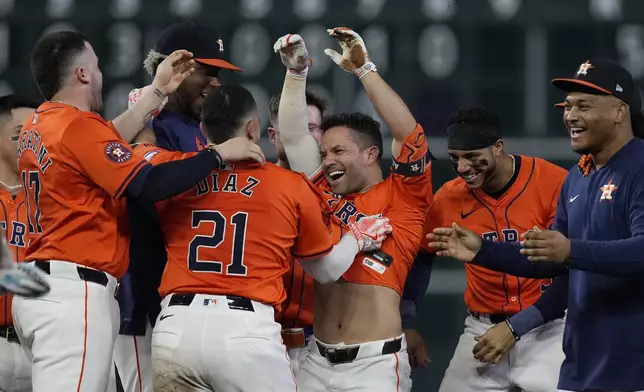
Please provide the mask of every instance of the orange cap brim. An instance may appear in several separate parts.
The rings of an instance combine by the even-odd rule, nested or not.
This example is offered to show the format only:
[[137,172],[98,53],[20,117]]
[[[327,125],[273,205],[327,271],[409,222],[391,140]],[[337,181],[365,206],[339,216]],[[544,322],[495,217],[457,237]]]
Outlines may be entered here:
[[242,69],[224,60],[220,59],[213,59],[195,58],[194,60],[200,63],[211,66],[226,69],[237,71],[242,71]]
[[613,95],[612,92],[594,84],[583,80],[567,78],[556,78],[551,81],[554,86],[562,90],[568,92],[573,90],[564,87],[566,86],[570,86],[570,84],[575,84],[581,86],[587,87],[598,91],[607,94]]

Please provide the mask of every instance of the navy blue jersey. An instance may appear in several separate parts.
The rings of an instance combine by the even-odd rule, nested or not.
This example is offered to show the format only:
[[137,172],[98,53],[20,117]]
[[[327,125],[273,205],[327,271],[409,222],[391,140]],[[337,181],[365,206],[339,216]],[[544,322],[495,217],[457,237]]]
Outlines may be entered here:
[[644,338],[640,330],[644,323],[644,140],[635,138],[616,153],[603,168],[591,171],[587,179],[575,168],[568,174],[560,195],[554,228],[567,236],[571,241],[571,252],[567,265],[546,263],[531,263],[518,252],[519,247],[511,244],[484,242],[481,250],[473,262],[489,268],[525,277],[551,277],[569,274],[568,311],[563,346],[566,357],[560,372],[559,388],[573,391],[596,390],[644,390]]
[[[159,226],[156,208],[151,204],[146,204],[128,196],[127,206],[130,222],[130,263],[127,274],[120,281],[117,297],[120,306],[121,322],[120,334],[129,335],[145,335],[147,320],[154,326],[155,321],[160,311],[161,298],[157,292],[167,259],[164,238]],[[207,144],[206,139],[200,129],[198,121],[193,118],[163,110],[152,120],[151,127],[154,132],[158,146],[171,151],[194,152],[199,151]]]

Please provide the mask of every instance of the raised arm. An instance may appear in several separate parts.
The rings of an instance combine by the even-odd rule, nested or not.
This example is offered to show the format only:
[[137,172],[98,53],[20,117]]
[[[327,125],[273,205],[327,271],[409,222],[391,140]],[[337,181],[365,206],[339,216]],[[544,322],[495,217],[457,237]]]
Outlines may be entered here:
[[387,125],[394,140],[392,147],[392,156],[397,157],[405,140],[416,128],[417,122],[403,101],[380,76],[377,72],[376,66],[371,61],[364,42],[360,36],[353,30],[345,28],[334,28],[328,30],[330,35],[338,40],[342,48],[342,55],[331,49],[326,49],[325,53],[339,66],[345,71],[354,73],[361,81],[373,106],[380,117]]
[[305,173],[310,179],[320,170],[321,160],[318,144],[308,129],[308,118],[306,98],[305,94],[307,73],[309,64],[308,53],[304,42],[298,34],[289,34],[279,38],[274,45],[274,50],[279,53],[283,64],[287,67],[287,70],[280,99],[277,122],[278,136],[282,143],[292,170]]
[[194,71],[194,60],[191,60],[193,54],[182,49],[174,52],[160,63],[156,74],[151,86],[144,91],[134,104],[129,107],[126,111],[111,121],[113,126],[127,143],[131,143],[152,117],[153,113],[158,110],[166,97],[177,89],[180,84]]

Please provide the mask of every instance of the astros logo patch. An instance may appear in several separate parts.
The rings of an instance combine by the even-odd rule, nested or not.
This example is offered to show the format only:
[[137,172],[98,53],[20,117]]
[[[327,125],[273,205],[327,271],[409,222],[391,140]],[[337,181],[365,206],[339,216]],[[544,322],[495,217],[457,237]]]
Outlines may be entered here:
[[116,163],[122,163],[127,161],[131,159],[132,155],[131,151],[127,148],[120,142],[111,142],[106,145],[105,150],[105,154],[108,159]]

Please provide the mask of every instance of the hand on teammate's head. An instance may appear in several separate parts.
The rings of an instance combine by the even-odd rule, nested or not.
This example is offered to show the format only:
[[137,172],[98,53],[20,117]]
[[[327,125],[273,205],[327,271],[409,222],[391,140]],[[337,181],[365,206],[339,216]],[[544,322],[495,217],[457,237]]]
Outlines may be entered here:
[[192,59],[193,54],[185,50],[177,50],[169,55],[161,62],[157,68],[155,76],[151,86],[162,91],[165,96],[173,93],[185,79],[189,77],[195,70],[194,66],[196,62]]
[[224,162],[229,163],[237,162],[241,161],[252,160],[260,164],[264,164],[266,160],[265,156],[259,145],[255,143],[247,137],[236,137],[226,141],[226,142],[216,145],[210,145],[209,147],[213,148],[221,157]]

